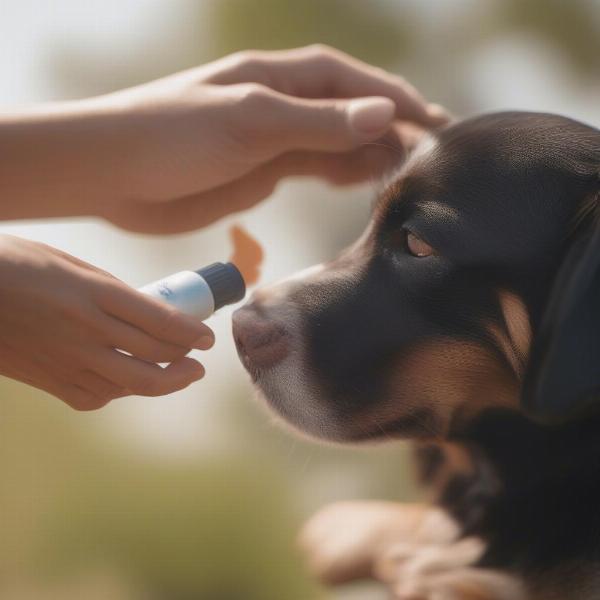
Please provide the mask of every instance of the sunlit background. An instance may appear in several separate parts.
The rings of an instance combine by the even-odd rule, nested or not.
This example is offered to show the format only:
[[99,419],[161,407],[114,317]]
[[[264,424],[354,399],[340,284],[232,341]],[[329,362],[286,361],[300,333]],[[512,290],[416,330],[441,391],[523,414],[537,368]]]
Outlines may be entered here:
[[[308,579],[294,544],[298,526],[317,508],[336,499],[365,498],[414,499],[419,493],[412,485],[406,449],[402,444],[360,449],[324,447],[297,438],[274,421],[255,399],[247,377],[238,362],[230,335],[230,311],[223,311],[209,321],[218,336],[216,348],[202,356],[208,376],[187,390],[165,398],[124,398],[95,413],[76,413],[48,395],[7,380],[0,381],[0,599],[123,600],[373,600],[385,597],[376,589],[359,585],[334,592],[321,589]],[[0,0],[0,98],[5,106],[92,95],[139,83],[246,48],[282,48],[323,41],[408,77],[429,98],[447,105],[457,115],[509,108],[558,111],[600,126],[600,0],[301,0],[51,0]],[[267,254],[263,284],[333,255],[358,234],[366,222],[374,184],[339,191],[313,180],[283,182],[268,201],[237,219],[264,242]],[[95,264],[136,286],[172,272],[226,259],[230,251],[226,233],[231,219],[195,234],[158,239],[121,232],[98,221],[74,220],[3,224],[0,230],[51,244]]]

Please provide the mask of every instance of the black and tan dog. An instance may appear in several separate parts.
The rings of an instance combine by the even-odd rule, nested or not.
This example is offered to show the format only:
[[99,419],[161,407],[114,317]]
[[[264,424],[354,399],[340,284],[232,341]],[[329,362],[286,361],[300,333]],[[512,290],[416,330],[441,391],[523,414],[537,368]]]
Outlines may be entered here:
[[600,599],[600,416],[591,408],[551,421],[532,418],[522,403],[548,414],[562,415],[568,405],[593,406],[595,394],[600,400],[600,131],[558,115],[513,112],[487,115],[454,124],[424,139],[383,192],[365,234],[336,259],[255,294],[253,301],[235,314],[234,333],[240,356],[270,406],[297,428],[317,438],[346,442],[398,438],[415,440],[421,479],[434,491],[431,506],[355,502],[327,508],[307,525],[303,538],[318,574],[329,583],[371,576],[388,582],[396,598],[475,599]]

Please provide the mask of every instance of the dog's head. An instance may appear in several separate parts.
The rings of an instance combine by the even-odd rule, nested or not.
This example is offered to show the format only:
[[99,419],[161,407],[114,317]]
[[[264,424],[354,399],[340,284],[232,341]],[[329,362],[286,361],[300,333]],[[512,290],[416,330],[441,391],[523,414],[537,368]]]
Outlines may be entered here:
[[[557,389],[553,376],[565,361],[565,352],[550,348],[547,340],[567,335],[570,369],[582,384],[560,378],[559,395],[584,393],[600,385],[600,247],[597,220],[600,208],[600,131],[555,115],[513,112],[487,115],[460,122],[424,139],[384,190],[362,237],[335,259],[259,292],[234,316],[234,335],[241,359],[272,408],[297,428],[315,436],[338,441],[355,441],[391,437],[442,437],[456,430],[488,406],[519,407],[528,365],[535,367],[535,380],[525,387],[548,394]],[[583,283],[574,279],[584,265],[587,275]]]

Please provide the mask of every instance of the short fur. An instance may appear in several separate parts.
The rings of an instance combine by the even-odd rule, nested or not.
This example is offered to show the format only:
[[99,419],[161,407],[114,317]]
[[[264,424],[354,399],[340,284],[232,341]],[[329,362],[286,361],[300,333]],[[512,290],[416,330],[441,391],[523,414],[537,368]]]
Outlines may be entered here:
[[[429,137],[386,186],[364,236],[335,260],[310,273],[259,292],[253,303],[242,309],[234,329],[240,355],[271,406],[298,429],[317,437],[346,442],[393,438],[416,438],[422,481],[435,489],[435,500],[459,527],[458,539],[482,539],[485,548],[470,564],[426,570],[414,568],[410,577],[398,566],[396,572],[423,591],[423,598],[502,598],[511,585],[522,586],[523,598],[598,598],[600,593],[600,415],[593,407],[600,394],[600,131],[564,117],[549,114],[509,112],[481,116],[451,125]],[[275,363],[263,368],[253,362],[243,324],[248,317],[272,325],[287,349]],[[436,254],[418,259],[406,250],[406,228],[433,246]],[[381,544],[371,558],[371,573],[376,576]],[[394,587],[398,598],[408,595]]]

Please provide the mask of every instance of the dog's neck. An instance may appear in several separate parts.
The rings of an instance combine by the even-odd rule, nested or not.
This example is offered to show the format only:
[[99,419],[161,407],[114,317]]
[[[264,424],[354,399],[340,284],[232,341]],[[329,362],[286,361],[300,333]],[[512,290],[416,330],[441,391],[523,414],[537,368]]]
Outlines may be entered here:
[[492,410],[484,412],[451,441],[467,450],[473,462],[473,476],[449,483],[440,495],[440,501],[462,525],[464,534],[482,536],[488,543],[488,551],[482,562],[491,565],[513,565],[517,568],[546,567],[563,562],[570,557],[585,556],[600,561],[597,545],[597,533],[600,527],[600,409],[594,409],[583,417],[574,418],[560,424],[541,425],[515,411]]
[[513,410],[492,409],[483,412],[463,429],[454,439],[454,441],[478,448],[483,452],[507,486],[513,486],[523,489],[549,477],[573,473],[576,467],[587,468],[592,466],[591,459],[596,455],[600,456],[600,397],[597,408],[593,408],[582,415],[549,425],[536,422],[520,412]]

